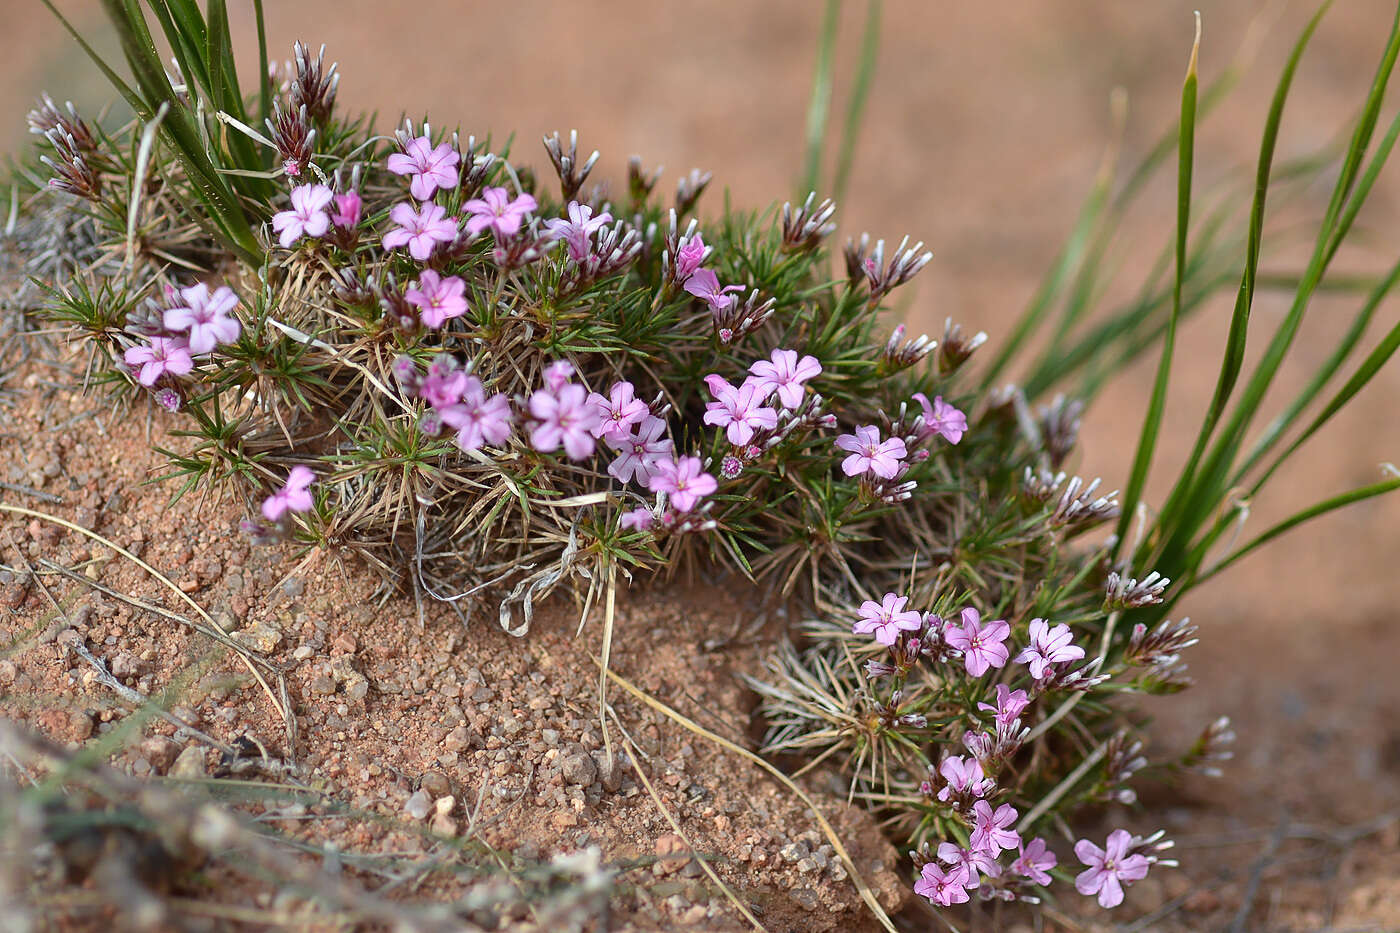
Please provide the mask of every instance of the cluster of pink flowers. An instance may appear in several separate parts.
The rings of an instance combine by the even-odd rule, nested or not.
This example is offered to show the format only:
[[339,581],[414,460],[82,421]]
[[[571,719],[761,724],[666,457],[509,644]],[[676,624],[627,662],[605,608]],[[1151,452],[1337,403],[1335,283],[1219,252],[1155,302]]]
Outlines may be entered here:
[[293,188],[290,195],[292,209],[276,213],[272,220],[273,231],[279,233],[279,244],[288,250],[304,237],[321,238],[333,229],[352,231],[358,226],[362,209],[361,196],[353,190],[336,195],[329,186],[321,184],[307,184]]
[[[907,426],[895,425],[891,436],[883,439],[877,425],[861,425],[851,434],[842,434],[834,440],[837,448],[848,453],[840,465],[847,477],[859,477],[884,491],[888,481],[896,480],[908,470],[912,450],[939,435],[950,443],[957,444],[966,432],[967,423],[965,414],[937,396],[931,404],[926,395],[919,393],[912,396],[923,408],[923,414]],[[925,459],[928,455],[927,450],[918,450],[911,459]],[[906,484],[905,493],[912,489],[912,484]]]
[[[733,462],[726,470],[726,476],[736,476],[744,461],[753,459],[785,435],[779,430],[780,420],[794,427],[807,398],[805,383],[823,372],[820,362],[813,356],[801,356],[794,350],[779,348],[773,350],[769,359],[761,359],[752,363],[744,380],[737,388],[715,372],[705,376],[705,382],[714,400],[707,403],[703,422],[721,429],[734,451],[725,463]],[[820,405],[820,397],[814,396],[815,404]],[[771,405],[776,400],[778,407]]]
[[211,293],[205,282],[181,289],[178,293],[183,303],[164,310],[161,323],[167,334],[150,337],[148,343],[130,347],[124,353],[125,363],[136,371],[136,379],[142,386],[152,387],[164,376],[185,376],[193,370],[194,357],[212,353],[217,346],[235,342],[241,333],[241,325],[232,313],[238,304],[238,298],[228,286],[220,286]]
[[720,286],[717,273],[702,266],[712,252],[712,248],[706,245],[700,232],[693,236],[683,239],[677,251],[674,275],[685,291],[705,301],[715,315],[719,315],[729,310],[735,301],[732,292],[742,292],[745,286],[739,285]]

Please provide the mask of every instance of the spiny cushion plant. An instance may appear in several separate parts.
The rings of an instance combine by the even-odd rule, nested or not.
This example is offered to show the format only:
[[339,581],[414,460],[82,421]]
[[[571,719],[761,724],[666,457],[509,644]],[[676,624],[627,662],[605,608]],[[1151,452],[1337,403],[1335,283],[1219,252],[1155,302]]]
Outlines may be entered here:
[[[766,749],[842,763],[852,789],[915,846],[916,891],[942,907],[979,897],[1032,901],[1058,876],[1112,908],[1170,844],[1117,829],[1100,845],[1069,830],[1068,818],[1084,805],[1135,799],[1128,780],[1147,766],[1137,728],[1118,697],[1183,688],[1180,658],[1196,629],[1166,618],[1169,576],[1194,584],[1294,523],[1397,485],[1390,480],[1324,502],[1210,564],[1205,559],[1236,515],[1229,493],[1280,441],[1276,431],[1239,462],[1244,435],[1311,296],[1391,149],[1400,121],[1361,171],[1399,40],[1394,30],[1291,313],[1228,419],[1225,412],[1241,368],[1274,140],[1300,42],[1270,115],[1247,237],[1222,238],[1218,219],[1190,243],[1192,141],[1197,107],[1194,53],[1175,134],[1180,192],[1172,281],[1070,340],[1019,387],[992,383],[1060,299],[1068,332],[1081,321],[1114,226],[1103,187],[1075,234],[1094,247],[1064,262],[985,373],[968,362],[987,338],[949,321],[940,339],[910,338],[881,317],[890,295],[929,262],[921,244],[851,239],[836,269],[828,252],[836,205],[812,195],[797,206],[699,216],[709,175],[691,173],[668,200],[635,158],[620,198],[588,180],[599,154],[580,159],[576,138],[544,140],[557,185],[484,141],[409,123],[388,139],[336,113],[337,71],[299,45],[279,87],[264,80],[255,101],[238,92],[222,4],[152,3],[182,74],[164,72],[136,3],[111,8],[137,87],[109,72],[138,118],[110,134],[47,101],[30,120],[48,148],[27,213],[81,211],[87,231],[72,268],[48,283],[47,313],[88,342],[93,376],[180,414],[194,443],[169,458],[183,492],[217,490],[244,497],[254,538],[356,551],[398,586],[459,607],[494,599],[503,628],[524,635],[536,601],[566,586],[589,608],[623,576],[715,565],[777,589],[806,607],[805,647],[780,650],[759,689],[772,726]],[[1177,322],[1222,283],[1219,258],[1239,248],[1247,264],[1219,388],[1193,457],[1165,508],[1130,539],[1160,423]],[[1072,379],[1089,395],[1115,366],[1160,345],[1160,373],[1125,499],[1061,470],[1075,448],[1082,402],[1038,397]],[[1354,394],[1400,344],[1397,326],[1265,477]],[[1218,721],[1165,769],[1206,768],[1227,753],[1229,723]],[[1346,360],[1397,273],[1376,286],[1333,366]]]

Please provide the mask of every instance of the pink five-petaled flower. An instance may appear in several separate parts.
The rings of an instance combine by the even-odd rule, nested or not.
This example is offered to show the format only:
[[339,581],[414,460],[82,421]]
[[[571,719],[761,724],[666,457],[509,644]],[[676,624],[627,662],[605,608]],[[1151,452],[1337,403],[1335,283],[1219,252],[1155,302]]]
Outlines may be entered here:
[[655,521],[655,515],[649,508],[639,507],[622,514],[620,521],[622,529],[638,531],[647,531]]
[[565,385],[575,372],[573,364],[568,359],[562,359],[554,362],[545,367],[542,374],[545,384],[550,391],[557,393]]
[[749,371],[758,390],[766,395],[776,391],[782,405],[788,409],[797,409],[804,395],[803,383],[821,373],[822,367],[819,361],[811,355],[799,358],[796,351],[785,349],[774,349],[769,360],[758,360],[751,365]]
[[612,384],[608,398],[594,392],[588,399],[598,410],[601,420],[595,431],[595,436],[608,441],[615,436],[624,442],[629,435],[633,426],[641,424],[650,415],[647,404],[635,398],[634,387],[629,381],[619,381]]
[[688,240],[677,249],[675,278],[683,283],[699,269],[709,251],[704,242],[701,234],[697,232],[694,237]]
[[1133,836],[1125,830],[1119,829],[1110,833],[1103,850],[1085,838],[1077,842],[1074,849],[1076,856],[1089,868],[1076,877],[1075,886],[1079,893],[1086,895],[1098,894],[1098,903],[1105,908],[1111,908],[1121,904],[1124,898],[1123,885],[1143,879],[1147,875],[1150,863],[1145,855],[1128,853]]
[[703,464],[699,457],[688,456],[677,459],[665,459],[656,464],[656,471],[649,481],[648,487],[651,491],[668,493],[670,504],[681,513],[691,511],[700,500],[716,491],[717,483],[714,477],[703,471]]
[[197,355],[211,352],[217,344],[230,343],[238,339],[241,329],[239,322],[228,314],[239,304],[236,295],[226,286],[220,286],[211,295],[204,282],[180,290],[180,295],[186,304],[165,310],[163,317],[164,326],[169,330],[187,332],[190,352]]
[[291,191],[292,209],[275,214],[272,219],[273,230],[281,233],[279,241],[284,248],[290,248],[301,236],[321,237],[328,231],[331,221],[325,210],[334,197],[331,189],[325,185],[316,184],[298,186]]
[[444,279],[435,271],[427,269],[420,273],[417,287],[408,289],[404,296],[405,301],[419,308],[421,323],[430,328],[439,328],[449,319],[459,317],[466,314],[465,283],[460,277],[452,276]]
[[751,381],[746,380],[738,389],[716,374],[705,376],[705,381],[715,401],[707,403],[704,423],[726,428],[726,434],[731,444],[741,446],[748,444],[757,429],[772,430],[778,423],[777,412],[773,409],[762,405],[764,400]]
[[1048,885],[1053,880],[1047,871],[1057,865],[1057,858],[1054,853],[1049,851],[1045,839],[1037,838],[1028,843],[1022,842],[1019,855],[1011,866],[1011,870],[1039,885]]
[[181,375],[189,373],[193,367],[193,362],[187,342],[183,337],[173,338],[155,336],[150,338],[150,344],[129,347],[124,354],[125,362],[130,366],[140,368],[137,378],[140,385],[151,386],[164,374]]
[[961,756],[950,756],[943,760],[939,767],[939,772],[948,784],[936,796],[940,801],[949,802],[953,796],[969,795],[975,797],[981,797],[993,786],[993,782],[985,777],[981,764],[976,758],[968,758]]
[[891,646],[895,644],[900,630],[917,631],[922,625],[922,616],[918,611],[904,609],[909,597],[886,592],[882,604],[869,600],[864,601],[859,610],[861,618],[854,623],[852,631],[856,634],[874,634],[878,643],[885,646]]
[[295,465],[291,470],[284,486],[263,501],[261,510],[266,519],[274,522],[279,521],[286,512],[308,512],[313,506],[313,498],[308,488],[315,480],[315,475],[311,469],[302,465]]
[[950,646],[963,652],[967,672],[974,677],[980,676],[990,667],[1003,668],[1009,657],[1009,651],[1003,643],[1009,635],[1009,626],[1004,620],[995,620],[981,625],[979,610],[969,607],[961,610],[962,628],[948,626],[944,634],[945,642]]
[[983,874],[992,879],[1000,876],[1001,866],[996,862],[995,854],[984,849],[972,849],[958,846],[949,842],[942,842],[937,849],[937,856],[939,860],[963,871],[966,877],[965,888],[974,889],[980,886],[980,879]]
[[994,811],[988,801],[980,800],[974,804],[974,828],[970,838],[971,847],[976,850],[985,850],[994,857],[1002,851],[1019,847],[1020,843],[1019,833],[1012,829],[1018,815],[1017,810],[1009,804],[1003,804]]
[[511,201],[506,188],[500,187],[486,188],[482,193],[482,197],[465,202],[461,207],[469,216],[466,225],[469,232],[475,234],[489,227],[498,239],[513,237],[518,233],[525,215],[537,208],[537,201],[530,194],[523,194]]
[[428,201],[438,188],[449,189],[455,187],[459,180],[458,166],[461,156],[446,141],[434,148],[428,137],[417,137],[406,144],[404,152],[391,154],[387,161],[388,170],[399,175],[411,175],[410,194],[419,201]]
[[466,376],[460,393],[461,401],[438,408],[442,421],[457,430],[456,442],[463,451],[474,451],[487,444],[500,445],[510,436],[512,417],[509,401],[504,394],[496,394],[488,398],[480,381],[475,376]]
[[1071,643],[1073,637],[1068,625],[1059,624],[1050,629],[1047,620],[1036,618],[1031,620],[1029,627],[1030,644],[1015,657],[1015,662],[1028,664],[1032,677],[1039,681],[1047,679],[1054,664],[1085,658],[1084,649]]
[[1012,691],[1006,684],[998,684],[996,689],[997,697],[996,707],[982,702],[977,705],[980,710],[994,711],[999,734],[1005,735],[1011,730],[1012,726],[1029,703],[1028,695],[1024,689]]
[[716,273],[708,269],[701,268],[694,271],[683,281],[683,290],[705,301],[714,313],[726,312],[733,304],[735,299],[729,292],[744,291],[743,285],[732,285],[721,287]]
[[671,439],[661,437],[667,423],[662,419],[647,414],[635,433],[611,434],[605,436],[606,442],[620,454],[608,467],[608,473],[623,483],[635,480],[644,487],[649,487],[651,480],[657,473],[661,464],[671,460],[673,447]]
[[908,455],[903,439],[894,437],[881,442],[878,428],[873,425],[865,425],[856,428],[855,434],[839,435],[834,442],[839,449],[851,452],[842,462],[843,472],[850,477],[871,473],[883,479],[893,479],[899,472],[903,459]]
[[967,429],[967,421],[964,413],[951,405],[944,402],[941,396],[936,396],[931,404],[924,393],[918,393],[913,396],[923,408],[924,426],[921,432],[921,438],[926,438],[936,434],[941,435],[952,444],[958,444]]
[[531,442],[535,449],[544,452],[552,452],[562,445],[568,457],[573,460],[583,460],[593,454],[596,444],[593,432],[600,420],[600,416],[593,405],[589,404],[587,391],[580,384],[568,383],[553,391],[548,388],[537,390],[531,395],[528,405],[530,413],[535,422],[531,429]]
[[362,207],[362,200],[359,194],[353,190],[348,192],[334,196],[334,209],[330,216],[331,225],[346,229],[352,229],[358,226],[361,217]]
[[967,902],[969,898],[967,891],[967,877],[962,866],[944,869],[933,861],[925,863],[921,871],[921,878],[913,884],[915,893],[926,898],[931,902],[944,907]]
[[582,262],[588,258],[592,250],[591,235],[613,219],[611,214],[606,211],[594,216],[592,207],[572,200],[567,207],[569,219],[555,218],[544,221],[550,239],[566,241],[570,257],[576,263]]
[[423,204],[419,211],[409,202],[400,202],[390,210],[390,220],[398,226],[384,235],[382,242],[384,249],[388,250],[407,245],[411,256],[419,262],[426,261],[440,242],[449,242],[456,237],[458,229],[455,221],[447,219],[445,208],[435,204]]

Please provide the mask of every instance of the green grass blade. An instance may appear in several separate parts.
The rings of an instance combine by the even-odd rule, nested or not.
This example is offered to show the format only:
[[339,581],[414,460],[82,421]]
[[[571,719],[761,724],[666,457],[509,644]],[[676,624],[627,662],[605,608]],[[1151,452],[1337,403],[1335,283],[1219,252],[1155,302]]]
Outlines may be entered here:
[[853,84],[840,146],[831,197],[839,204],[844,195],[854,160],[855,144],[859,137],[878,58],[882,4],[882,0],[870,0],[867,9],[867,16],[862,35],[861,51]]
[[829,115],[833,76],[834,52],[839,29],[840,0],[827,0],[819,42],[817,60],[807,114],[803,181],[801,189],[797,194],[799,200],[817,189],[820,182],[821,158]]
[[270,117],[272,104],[271,78],[269,68],[264,9],[262,0],[253,0],[259,56],[259,126]]
[[1200,17],[1197,12],[1194,42],[1182,91],[1178,157],[1178,174],[1175,270],[1171,308],[1152,395],[1144,422],[1123,502],[1113,552],[1115,558],[1121,549],[1142,494],[1155,450],[1165,406],[1177,328],[1182,306],[1182,287],[1186,270],[1194,152],[1194,136],[1198,90],[1197,68],[1201,33]]

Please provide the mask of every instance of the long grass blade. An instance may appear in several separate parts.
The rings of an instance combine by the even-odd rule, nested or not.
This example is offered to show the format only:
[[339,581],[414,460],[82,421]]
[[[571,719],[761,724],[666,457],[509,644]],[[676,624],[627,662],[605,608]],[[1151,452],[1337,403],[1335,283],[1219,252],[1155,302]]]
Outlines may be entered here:
[[861,41],[861,51],[853,83],[840,145],[831,196],[839,205],[844,195],[854,160],[855,145],[859,137],[878,58],[882,5],[882,0],[870,0]]
[[820,180],[821,159],[830,109],[833,76],[834,54],[839,28],[840,0],[827,0],[819,41],[818,52],[806,122],[804,169],[802,186],[797,195],[800,200],[810,192],[817,190]]

